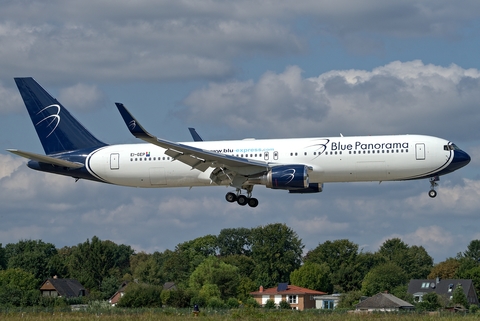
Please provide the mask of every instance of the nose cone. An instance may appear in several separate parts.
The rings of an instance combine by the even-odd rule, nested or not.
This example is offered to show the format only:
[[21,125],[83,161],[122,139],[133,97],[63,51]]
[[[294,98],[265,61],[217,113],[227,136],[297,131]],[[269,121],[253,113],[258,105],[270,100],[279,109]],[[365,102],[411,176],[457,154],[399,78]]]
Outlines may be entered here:
[[456,170],[465,166],[471,161],[471,157],[465,152],[461,150],[455,150],[453,159],[451,163],[448,167],[451,171],[452,171]]

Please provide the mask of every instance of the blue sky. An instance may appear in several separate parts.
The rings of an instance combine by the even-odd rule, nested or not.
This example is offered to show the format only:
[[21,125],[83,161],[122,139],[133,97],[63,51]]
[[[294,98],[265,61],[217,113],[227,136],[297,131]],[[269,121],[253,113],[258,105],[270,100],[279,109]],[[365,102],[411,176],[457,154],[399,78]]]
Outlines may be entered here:
[[[342,1],[135,1],[49,1],[7,1],[0,12],[0,243],[16,242],[21,239],[41,239],[60,247],[74,245],[94,236],[131,245],[138,251],[172,250],[176,244],[207,234],[217,234],[224,228],[256,226],[279,222],[285,223],[296,231],[308,250],[325,241],[346,238],[360,245],[363,251],[375,251],[387,239],[400,236],[408,245],[423,245],[437,262],[465,250],[471,240],[480,238],[479,196],[480,116],[480,3],[476,1],[384,1],[378,0]],[[254,191],[261,205],[253,210],[224,202],[225,188],[138,189],[113,186],[49,175],[29,170],[22,159],[6,152],[7,147],[42,153],[43,151],[12,79],[21,76],[32,76],[63,103],[94,135],[108,143],[138,142],[126,129],[114,105],[116,101],[123,102],[151,133],[170,140],[190,141],[187,127],[194,127],[207,140],[258,138],[393,134],[426,134],[452,140],[472,156],[472,162],[466,167],[441,179],[436,200],[428,198],[429,181],[327,184],[321,194],[297,195],[256,187]]]

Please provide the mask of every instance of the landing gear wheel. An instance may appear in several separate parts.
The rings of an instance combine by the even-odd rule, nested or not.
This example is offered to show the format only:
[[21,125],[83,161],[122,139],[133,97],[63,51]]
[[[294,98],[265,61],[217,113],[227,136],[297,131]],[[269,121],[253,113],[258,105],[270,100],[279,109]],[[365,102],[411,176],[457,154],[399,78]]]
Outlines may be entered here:
[[241,206],[245,206],[248,202],[248,198],[244,195],[239,195],[237,198],[237,203]]
[[258,206],[259,203],[257,199],[255,198],[250,198],[248,201],[248,205],[253,208]]
[[234,202],[237,200],[237,197],[235,193],[230,192],[225,195],[225,200],[226,198],[227,202],[233,203]]
[[434,190],[430,190],[428,193],[431,198],[435,198],[437,196],[437,192]]

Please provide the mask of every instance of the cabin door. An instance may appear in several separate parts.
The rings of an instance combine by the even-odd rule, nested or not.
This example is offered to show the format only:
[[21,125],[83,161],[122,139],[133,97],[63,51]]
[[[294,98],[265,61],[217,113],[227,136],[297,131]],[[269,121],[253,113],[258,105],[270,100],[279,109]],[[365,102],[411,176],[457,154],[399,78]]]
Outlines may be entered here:
[[119,168],[119,154],[117,153],[112,153],[110,156],[110,169],[113,170],[118,170]]
[[418,143],[414,146],[416,146],[416,159],[419,160],[425,160],[425,144],[423,143]]

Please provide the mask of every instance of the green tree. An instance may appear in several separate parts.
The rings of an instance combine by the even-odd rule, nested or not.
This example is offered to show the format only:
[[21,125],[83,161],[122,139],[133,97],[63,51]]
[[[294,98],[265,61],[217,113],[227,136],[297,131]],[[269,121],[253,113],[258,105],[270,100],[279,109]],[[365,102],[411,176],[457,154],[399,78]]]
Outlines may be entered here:
[[2,243],[0,243],[0,270],[6,269],[7,265],[7,263],[5,255],[5,250],[2,246]]
[[463,271],[462,271],[457,274],[458,278],[463,279],[471,279],[474,285],[476,292],[476,293],[480,293],[480,266],[477,266],[470,269]]
[[433,259],[422,246],[414,246],[410,247],[399,238],[394,238],[385,241],[380,248],[377,253],[385,258],[386,260],[394,263],[403,269],[409,278],[418,279],[427,277],[433,265]]
[[334,290],[338,293],[354,291],[358,291],[361,290],[363,280],[369,271],[375,267],[382,264],[386,263],[386,259],[383,257],[377,254],[369,252],[360,252],[356,257],[353,269],[350,266],[344,269],[345,273],[350,270],[350,273],[346,274],[343,282],[338,282],[340,285],[336,291],[335,287]]
[[254,273],[257,286],[262,285],[265,287],[271,287],[281,282],[288,282],[290,273],[299,267],[301,263],[301,259],[304,246],[296,233],[284,224],[276,223],[252,229],[252,257],[256,264]]
[[244,277],[246,276],[240,278],[239,284],[237,288],[237,296],[239,300],[245,303],[251,297],[250,293],[257,290],[258,289],[255,282],[248,277]]
[[12,269],[19,268],[27,272],[32,273],[37,280],[36,286],[37,285],[44,280],[57,274],[50,263],[51,258],[56,255],[57,251],[54,245],[50,243],[46,243],[40,240],[20,240],[17,244],[10,243],[5,246],[5,258],[7,261],[7,267]]
[[92,290],[100,291],[103,279],[110,276],[115,276],[118,280],[129,271],[130,263],[130,257],[133,253],[132,247],[125,245],[118,245],[111,241],[101,241],[98,237],[94,236],[91,241],[87,241],[71,248],[71,252],[67,260],[67,266],[70,277],[75,278],[81,282],[87,289]]
[[243,277],[251,277],[255,269],[255,261],[250,257],[243,255],[228,255],[230,256],[221,257],[220,260],[226,263],[237,267],[239,275]]
[[357,290],[358,291],[352,291],[346,292],[341,294],[339,302],[337,306],[338,309],[350,309],[354,308],[356,304],[358,304],[363,295],[361,291]]
[[251,236],[252,230],[245,228],[228,228],[221,230],[217,238],[218,245],[219,249],[219,253],[221,256],[240,255],[251,256]]
[[178,244],[173,252],[168,250],[163,253],[162,260],[162,271],[165,281],[173,281],[179,284],[187,283],[190,275],[207,257],[216,255],[218,252],[217,237],[213,235],[205,235],[207,236],[200,237],[193,240]]
[[161,270],[164,277],[165,281],[170,282],[168,281],[174,282],[179,285],[188,284],[188,279],[191,273],[190,270],[190,264],[188,254],[177,248],[175,251],[167,250],[163,252],[163,263],[161,266]]
[[313,250],[308,252],[305,259],[305,262],[312,262],[320,264],[326,263],[330,269],[331,273],[330,278],[330,283],[341,292],[348,291],[358,288],[360,280],[363,280],[364,275],[360,276],[359,281],[357,270],[358,245],[346,239],[340,239],[342,240],[327,241],[322,244],[320,244]]
[[330,281],[330,269],[326,263],[320,264],[311,262],[307,262],[299,268],[294,271],[290,274],[290,280],[291,284],[302,287],[314,290],[321,291],[329,293],[332,291],[333,287]]
[[373,268],[366,276],[362,284],[362,291],[365,295],[370,296],[374,295],[380,292],[388,291],[390,292],[398,286],[406,284],[408,280],[408,278],[406,274],[401,267],[392,262],[388,262]]
[[148,284],[157,285],[164,285],[165,281],[161,268],[153,256],[149,256],[146,260],[140,262],[135,266],[135,270],[132,270],[133,274],[133,278],[138,280],[139,282],[143,282]]
[[427,252],[423,246],[419,246],[413,245],[408,249],[407,254],[410,260],[410,265],[404,269],[410,279],[422,279],[426,278],[429,274],[433,266],[433,259]]
[[20,307],[31,306],[37,303],[40,294],[37,286],[37,282],[34,275],[19,268],[11,268],[4,270],[0,270],[0,307],[8,307],[13,306]]
[[480,240],[472,240],[467,247],[467,250],[463,253],[463,257],[472,259],[473,261],[478,262],[480,263]]
[[204,260],[204,262],[199,265],[191,275],[189,281],[190,288],[191,288],[197,291],[204,287],[207,284],[213,284],[217,286],[220,292],[220,298],[225,299],[236,296],[236,292],[240,281],[240,277],[238,273],[238,268],[232,265],[227,264],[219,260],[217,257],[212,256]]
[[467,298],[464,292],[463,288],[461,284],[458,284],[455,288],[453,292],[451,301],[453,305],[458,306],[456,305],[460,305],[468,309],[469,306]]

